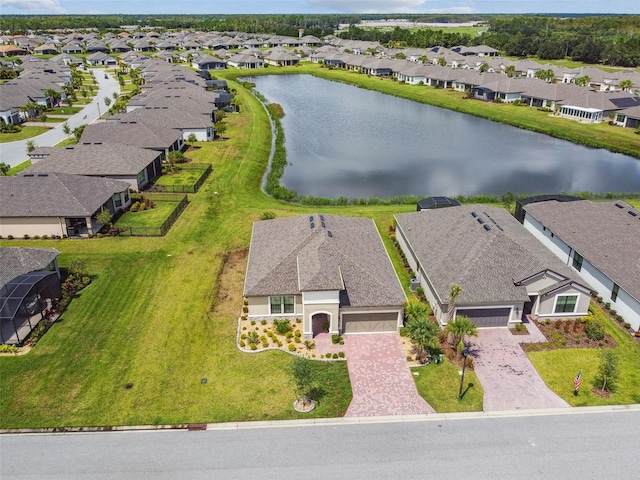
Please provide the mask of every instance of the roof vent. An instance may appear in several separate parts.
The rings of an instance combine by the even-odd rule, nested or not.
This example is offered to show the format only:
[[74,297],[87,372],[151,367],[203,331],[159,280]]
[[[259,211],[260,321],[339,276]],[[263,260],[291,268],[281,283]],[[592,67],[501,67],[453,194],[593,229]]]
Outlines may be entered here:
[[310,228],[313,229],[315,228],[315,223],[313,222],[310,223]]
[[309,216],[309,222],[313,222],[314,220],[314,216],[310,215],[312,216]]
[[332,238],[333,236],[332,232],[331,231],[327,231],[327,235]]
[[491,228],[488,224],[484,224],[483,227],[486,231],[492,230],[491,229]]
[[623,207],[625,206],[619,203],[615,203],[615,206],[621,209],[625,208]]
[[41,177],[48,177],[48,174],[46,173],[38,173],[38,175],[36,176]]
[[471,214],[475,219],[478,215],[477,212],[473,211],[472,210]]
[[638,215],[638,213],[634,211],[630,210],[627,213],[635,217],[639,216]]
[[476,220],[479,222],[477,223],[484,224],[484,220],[482,218],[478,217]]

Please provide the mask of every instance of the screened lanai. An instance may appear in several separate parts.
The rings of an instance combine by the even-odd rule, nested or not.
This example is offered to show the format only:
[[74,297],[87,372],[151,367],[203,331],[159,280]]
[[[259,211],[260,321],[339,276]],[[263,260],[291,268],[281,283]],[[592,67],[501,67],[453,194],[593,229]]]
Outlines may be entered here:
[[61,288],[58,276],[55,271],[34,271],[16,277],[5,284],[0,291],[0,341],[7,344],[22,345],[32,330],[45,316],[45,312],[53,299],[61,298]]

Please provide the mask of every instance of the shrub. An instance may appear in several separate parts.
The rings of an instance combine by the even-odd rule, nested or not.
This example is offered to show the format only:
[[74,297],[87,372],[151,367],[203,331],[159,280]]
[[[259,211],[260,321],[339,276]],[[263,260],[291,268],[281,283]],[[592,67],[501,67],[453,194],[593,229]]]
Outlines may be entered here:
[[295,344],[291,343],[290,343],[288,347],[288,350],[291,352],[295,352],[297,348]]
[[339,353],[338,351],[338,355],[340,358],[344,358],[345,357],[345,353],[341,351]]
[[268,322],[264,319],[262,320],[261,321],[261,325],[266,325],[267,323]]
[[301,343],[301,338],[299,336],[295,336],[297,337],[294,337],[294,342],[297,343]]
[[528,331],[526,326],[524,324],[520,323],[516,323],[515,327],[514,327],[517,332],[526,332]]
[[603,339],[605,334],[603,325],[598,321],[593,320],[586,323],[585,328],[585,333],[587,337],[591,340],[598,341]]
[[301,336],[301,331],[299,330],[295,330],[294,335],[296,338],[300,338]]
[[254,343],[250,343],[250,349],[254,351],[257,350],[257,345]]
[[605,308],[608,310],[612,309],[611,308],[611,304],[612,303],[609,302],[605,303]]
[[630,329],[631,329],[631,324],[627,322],[624,323],[625,328]]
[[283,345],[282,341],[278,340],[277,342],[277,346],[280,347],[284,346]]
[[338,354],[337,353],[333,353],[332,358],[335,359],[339,358]]
[[403,326],[404,327],[400,327],[399,331],[399,335],[402,337],[408,337],[410,336],[408,328]]
[[246,333],[242,333],[240,338],[243,340],[247,339],[247,335]]
[[304,344],[306,349],[309,350],[313,350],[315,347],[316,346],[314,341],[310,340],[305,340]]
[[298,318],[296,319],[296,323],[300,324],[301,322],[302,324],[302,319]]
[[254,320],[252,320],[251,323],[252,326],[256,324],[256,321]]
[[130,212],[137,212],[140,206],[140,202],[136,201],[129,207]]
[[31,238],[30,237],[28,234],[24,234],[23,237],[26,241],[27,240]]
[[259,340],[257,332],[253,331],[252,331],[247,334],[247,337],[248,341],[251,345],[251,343],[256,344]]
[[239,345],[240,347],[244,348],[245,346],[245,342],[242,340],[240,340]]
[[332,344],[339,344],[340,342],[341,336],[338,334],[332,334],[331,338],[332,342]]
[[263,348],[267,348],[268,346],[268,342],[266,338],[262,340],[262,346]]
[[285,334],[285,336],[287,340],[291,340],[293,336],[293,333],[291,331],[287,331]]
[[18,348],[15,345],[3,344],[1,345],[0,346],[0,353],[14,353],[14,354],[18,352]]
[[276,217],[276,215],[272,212],[266,211],[262,213],[260,217],[261,220],[266,220],[275,219]]
[[[248,313],[249,310],[247,306],[243,306],[243,310],[242,308],[243,313]],[[252,325],[256,322],[252,321]]]
[[280,320],[276,319],[273,322],[277,333],[282,334],[289,334],[291,329],[290,321],[288,319],[284,319]]
[[602,299],[603,300],[601,296],[597,296],[596,299],[598,303],[602,303]]

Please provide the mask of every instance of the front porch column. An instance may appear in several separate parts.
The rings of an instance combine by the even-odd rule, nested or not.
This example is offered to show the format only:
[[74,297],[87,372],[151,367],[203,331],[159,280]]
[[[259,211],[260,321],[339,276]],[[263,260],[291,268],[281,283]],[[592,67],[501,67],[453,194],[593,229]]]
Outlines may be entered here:
[[94,235],[93,230],[92,220],[91,217],[85,217],[85,221],[87,226],[87,230],[88,234],[90,237]]

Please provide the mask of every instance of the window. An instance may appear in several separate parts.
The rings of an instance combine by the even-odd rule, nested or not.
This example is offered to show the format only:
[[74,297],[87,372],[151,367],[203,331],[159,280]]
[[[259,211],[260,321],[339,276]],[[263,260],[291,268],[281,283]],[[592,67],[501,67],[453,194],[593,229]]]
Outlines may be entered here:
[[121,195],[120,193],[115,193],[113,197],[115,206],[117,208],[122,206],[122,202]]
[[270,300],[270,312],[272,315],[286,313],[295,313],[295,296],[271,296],[269,302]]
[[614,283],[612,290],[611,296],[611,300],[615,302],[617,299],[617,298],[619,291],[619,285],[618,285]]
[[128,203],[130,199],[129,192],[129,190],[126,190],[125,193],[124,199],[125,203]]
[[145,177],[145,172],[143,169],[137,176],[137,182],[139,186],[143,185],[145,181],[146,175]]
[[577,271],[581,271],[583,262],[583,257],[579,254],[576,252],[574,252],[573,262],[573,266]]
[[555,313],[574,313],[576,309],[578,295],[562,295],[556,297],[556,302]]

